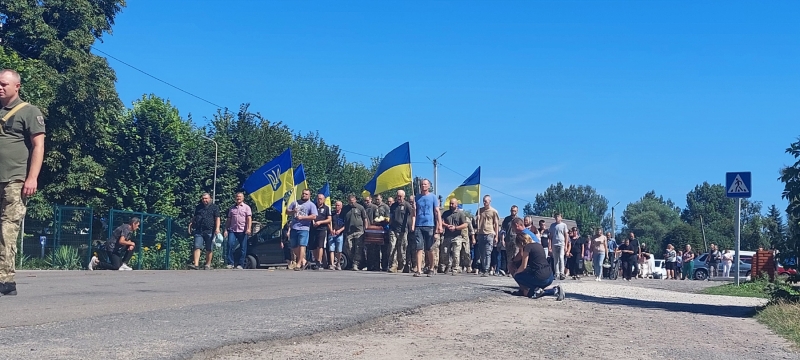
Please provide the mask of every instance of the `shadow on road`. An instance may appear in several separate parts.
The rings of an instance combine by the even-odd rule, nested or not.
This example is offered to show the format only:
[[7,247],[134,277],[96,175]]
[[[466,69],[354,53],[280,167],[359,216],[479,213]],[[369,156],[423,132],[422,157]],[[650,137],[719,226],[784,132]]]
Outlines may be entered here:
[[660,309],[668,311],[674,311],[705,315],[741,318],[750,317],[754,315],[756,311],[755,307],[728,305],[693,304],[633,299],[617,297],[607,298],[575,293],[568,293],[566,298],[586,302],[597,303],[607,305],[616,305],[646,309]]

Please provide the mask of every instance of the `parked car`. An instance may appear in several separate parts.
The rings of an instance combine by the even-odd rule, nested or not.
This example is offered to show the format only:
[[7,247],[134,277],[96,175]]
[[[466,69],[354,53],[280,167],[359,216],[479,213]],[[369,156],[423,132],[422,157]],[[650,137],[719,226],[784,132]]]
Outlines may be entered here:
[[797,274],[797,270],[793,268],[787,268],[782,265],[779,262],[777,272],[778,276],[784,276],[788,277],[789,276],[795,275]]
[[[265,225],[255,234],[248,238],[248,245],[246,263],[246,269],[254,269],[266,267],[283,267],[287,266],[284,250],[281,246],[281,227],[279,222],[272,222]],[[349,264],[349,258],[344,254],[342,254],[342,268],[346,268]],[[310,251],[307,255],[310,261]],[[327,256],[327,250],[324,255]]]
[[[706,260],[708,256],[708,253],[704,253],[694,259],[694,274],[693,279],[698,280],[706,280],[709,276],[709,270],[706,264]],[[740,251],[740,277],[750,278],[751,273],[751,264],[744,261],[745,256]],[[721,262],[718,267],[716,277],[721,277],[723,274],[723,267]],[[734,262],[731,268],[731,277],[734,274],[736,267]],[[752,254],[749,258],[752,259]]]
[[663,259],[654,259],[652,278],[657,279],[666,279],[667,275],[667,273],[665,267],[665,260]]

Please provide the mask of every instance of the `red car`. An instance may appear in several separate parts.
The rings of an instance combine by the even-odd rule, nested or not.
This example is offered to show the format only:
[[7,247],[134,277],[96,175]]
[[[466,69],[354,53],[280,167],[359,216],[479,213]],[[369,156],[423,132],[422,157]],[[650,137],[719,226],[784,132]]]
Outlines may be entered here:
[[795,275],[797,274],[797,270],[793,268],[784,268],[782,264],[781,266],[779,263],[778,268],[778,275],[781,276],[786,276]]

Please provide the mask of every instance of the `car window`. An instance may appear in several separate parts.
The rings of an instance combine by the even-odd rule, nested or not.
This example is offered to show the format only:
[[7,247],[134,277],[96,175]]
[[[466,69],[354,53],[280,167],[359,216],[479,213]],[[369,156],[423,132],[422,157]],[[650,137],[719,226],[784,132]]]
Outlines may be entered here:
[[698,261],[704,262],[707,256],[707,254],[705,254],[701,255],[698,259]]

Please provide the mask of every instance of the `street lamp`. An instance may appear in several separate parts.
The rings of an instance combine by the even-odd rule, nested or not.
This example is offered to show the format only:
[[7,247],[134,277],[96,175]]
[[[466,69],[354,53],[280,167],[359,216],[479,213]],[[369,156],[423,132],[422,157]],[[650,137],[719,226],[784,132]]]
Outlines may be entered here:
[[617,205],[621,202],[617,202],[616,204],[612,206],[612,210],[611,212],[612,217],[611,221],[612,225],[612,236],[616,236],[615,217],[615,210],[614,210]]
[[201,135],[201,137],[214,143],[215,147],[215,160],[214,173],[213,180],[212,201],[214,203],[216,203],[216,181],[217,175],[218,153],[218,145],[216,141],[211,138],[204,135]]

